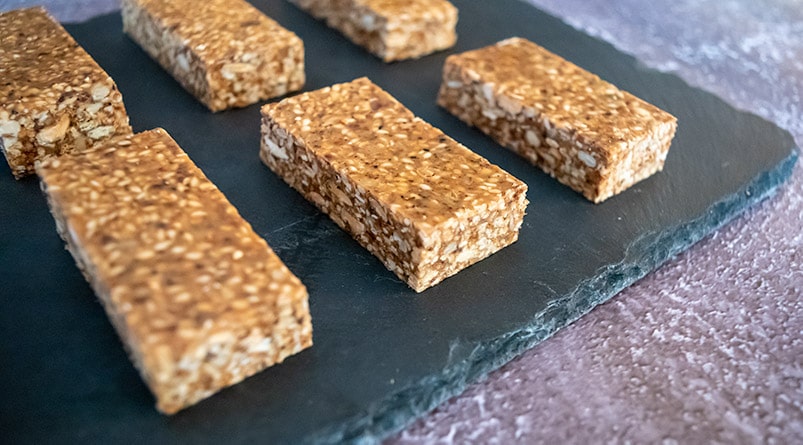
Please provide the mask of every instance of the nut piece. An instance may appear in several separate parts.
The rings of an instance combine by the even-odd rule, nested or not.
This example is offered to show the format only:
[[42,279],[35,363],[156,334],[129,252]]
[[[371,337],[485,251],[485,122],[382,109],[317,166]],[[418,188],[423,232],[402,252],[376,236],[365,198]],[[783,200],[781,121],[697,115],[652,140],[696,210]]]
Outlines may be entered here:
[[257,69],[257,67],[253,65],[244,63],[229,63],[224,65],[221,69],[221,74],[225,79],[229,80],[233,80],[239,75],[255,72]]
[[317,0],[290,0],[296,5],[318,19],[326,21],[327,25],[340,31],[354,43],[363,47],[386,62],[416,58],[441,50],[452,47],[456,41],[457,9],[446,0],[349,0],[339,1]]
[[78,265],[94,288],[145,381],[157,399],[158,410],[171,414],[274,364],[312,344],[312,329],[306,289],[164,130],[158,129],[115,139],[73,155],[46,159],[37,168],[59,231]]
[[188,91],[213,111],[246,106],[259,101],[283,95],[301,88],[305,82],[303,41],[294,34],[263,14],[244,0],[209,0],[201,2],[193,0],[121,0],[124,31],[167,71]]
[[101,83],[97,83],[99,84],[94,85],[91,92],[92,97],[93,101],[97,103],[108,96],[110,92],[110,88],[108,86]]
[[[272,170],[324,212],[415,290],[420,292],[516,241],[526,206],[526,185],[417,117],[394,98],[367,79],[360,79],[295,96],[263,107],[261,159]],[[323,116],[319,119],[302,119],[303,115]]]
[[21,128],[20,124],[18,122],[9,120],[0,121],[0,136],[14,138],[16,138]]
[[[0,146],[15,177],[19,178],[33,173],[35,162],[54,155],[83,150],[108,137],[131,134],[131,130],[121,96],[113,81],[58,23],[41,8],[28,8],[0,13],[0,70],[3,80],[0,84]],[[108,128],[92,137],[88,133],[98,127]]]
[[65,114],[60,117],[58,122],[41,130],[36,137],[37,142],[41,145],[50,146],[63,139],[70,124],[70,120],[69,115]]
[[91,139],[96,140],[102,139],[107,137],[113,133],[115,127],[109,126],[103,126],[97,127],[92,129],[87,132],[87,134]]
[[677,126],[676,120],[673,116],[611,84],[525,39],[511,38],[488,47],[447,57],[437,103],[461,119],[478,128],[595,203],[599,203],[662,169]]

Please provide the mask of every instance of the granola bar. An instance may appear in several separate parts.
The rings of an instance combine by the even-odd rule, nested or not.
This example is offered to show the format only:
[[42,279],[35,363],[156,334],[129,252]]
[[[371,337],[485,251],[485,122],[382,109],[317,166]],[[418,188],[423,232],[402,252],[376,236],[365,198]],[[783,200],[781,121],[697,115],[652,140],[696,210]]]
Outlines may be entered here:
[[60,235],[101,301],[141,375],[157,399],[157,409],[172,414],[311,345],[312,330],[306,289],[164,130],[158,129],[120,138],[77,154],[48,159],[37,166]]
[[525,39],[512,38],[484,48],[447,57],[437,103],[458,117],[481,130],[595,203],[601,202],[662,169],[677,126],[675,117]]
[[386,62],[420,57],[453,46],[456,41],[457,8],[445,0],[290,0],[295,4],[318,19],[326,21],[327,25],[340,31],[355,44],[362,46]]
[[36,7],[0,13],[0,147],[14,176],[18,179],[34,172],[34,163],[46,157],[74,151],[81,151],[98,143],[111,136],[129,134],[131,130],[121,95],[112,79],[42,7]]
[[170,0],[122,0],[123,30],[134,40],[187,90],[212,111],[218,111],[234,107],[243,107],[265,99],[277,97],[301,88],[305,82],[304,63],[304,49],[302,40],[243,0]]
[[351,82],[332,86],[263,106],[261,158],[265,164],[337,223],[416,291],[420,292],[517,240],[527,202],[525,184],[417,117],[394,98],[365,77]]

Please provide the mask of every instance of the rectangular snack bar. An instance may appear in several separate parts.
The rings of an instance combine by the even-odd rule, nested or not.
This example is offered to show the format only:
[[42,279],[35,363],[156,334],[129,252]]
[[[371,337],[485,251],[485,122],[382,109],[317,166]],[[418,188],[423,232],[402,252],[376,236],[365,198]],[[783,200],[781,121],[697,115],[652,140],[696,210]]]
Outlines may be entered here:
[[599,203],[662,169],[677,126],[676,117],[630,94],[531,42],[520,38],[512,38],[484,48],[447,57],[437,103],[458,117],[491,136],[499,143],[513,150],[564,184],[583,194],[589,200]]
[[312,330],[306,289],[164,130],[158,129],[120,138],[75,155],[47,159],[37,166],[60,235],[101,301],[141,375],[157,399],[157,408],[167,414],[173,413],[292,355],[312,344]]
[[453,46],[456,41],[457,10],[452,4],[444,0],[290,0],[319,20],[325,20],[328,26],[338,30],[356,44],[362,46],[386,62],[420,57]]
[[294,34],[263,14],[244,0],[170,0],[121,0],[124,31],[179,82],[182,86],[212,111],[218,111],[234,107],[243,107],[265,99],[276,97],[301,88],[305,82],[303,41]]
[[416,291],[420,292],[517,240],[527,202],[525,184],[417,117],[394,98],[365,77],[296,96],[263,107],[261,158],[269,167],[337,223]]
[[34,162],[49,156],[86,149],[111,136],[129,134],[131,130],[120,92],[110,77],[42,7],[37,7],[0,13],[0,146],[14,176],[18,179],[34,172]]

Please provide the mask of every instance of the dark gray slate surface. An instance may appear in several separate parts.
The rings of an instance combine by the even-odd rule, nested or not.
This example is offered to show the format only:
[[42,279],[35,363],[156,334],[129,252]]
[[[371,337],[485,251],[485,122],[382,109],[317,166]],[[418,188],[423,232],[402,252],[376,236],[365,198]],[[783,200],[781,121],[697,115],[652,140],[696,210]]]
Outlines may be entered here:
[[6,383],[0,407],[0,427],[12,440],[175,441],[286,441],[373,438],[390,432],[577,317],[763,197],[787,176],[796,157],[789,135],[757,117],[733,110],[715,97],[688,87],[677,78],[644,69],[633,59],[519,2],[455,2],[461,11],[457,52],[474,48],[514,35],[527,37],[678,116],[681,125],[664,172],[598,207],[588,203],[434,105],[444,53],[416,61],[385,65],[284,2],[255,2],[281,23],[298,33],[307,42],[308,90],[366,75],[396,96],[414,112],[529,184],[531,205],[518,243],[418,296],[258,162],[258,107],[211,115],[120,33],[119,15],[106,16],[68,29],[119,83],[136,131],[158,126],[166,128],[310,289],[316,346],[172,418],[160,417],[152,407],[153,400],[128,361],[102,310],[59,241],[34,178],[16,183],[7,172],[0,179],[0,189],[6,205],[0,206],[0,290],[0,378]]

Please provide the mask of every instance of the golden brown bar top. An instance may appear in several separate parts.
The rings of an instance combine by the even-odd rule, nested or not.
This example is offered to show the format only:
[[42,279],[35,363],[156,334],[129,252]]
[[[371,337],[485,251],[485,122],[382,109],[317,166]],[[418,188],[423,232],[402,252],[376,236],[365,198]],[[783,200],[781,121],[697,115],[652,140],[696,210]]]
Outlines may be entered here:
[[512,38],[487,47],[450,56],[444,67],[444,77],[439,96],[439,103],[458,117],[488,133],[503,145],[513,149],[563,182],[571,186],[593,201],[599,202],[662,168],[676,125],[676,119],[670,114],[531,42],[520,38]]
[[295,4],[315,17],[326,21],[327,25],[338,30],[355,43],[364,47],[387,62],[419,57],[453,46],[457,38],[455,30],[457,21],[458,11],[449,1],[442,0],[290,0]]
[[526,206],[526,185],[417,117],[394,98],[367,79],[360,79],[296,96],[263,107],[263,160],[289,183],[321,208],[416,290],[421,291],[514,241]]
[[306,289],[240,215],[219,190],[201,172],[165,131],[159,129],[113,140],[109,144],[78,154],[47,160],[37,168],[60,231],[77,262],[98,295],[140,372],[156,397],[159,410],[174,413],[311,345],[311,326]]
[[286,29],[244,0],[170,0],[122,0],[123,29],[186,88],[214,112],[232,107],[242,107],[261,100],[282,95],[302,87],[305,80],[303,42],[292,32]]
[[85,148],[111,136],[131,133],[120,93],[110,77],[42,7],[0,12],[0,125],[1,147],[14,174],[17,178],[33,173],[35,161],[48,156]]

